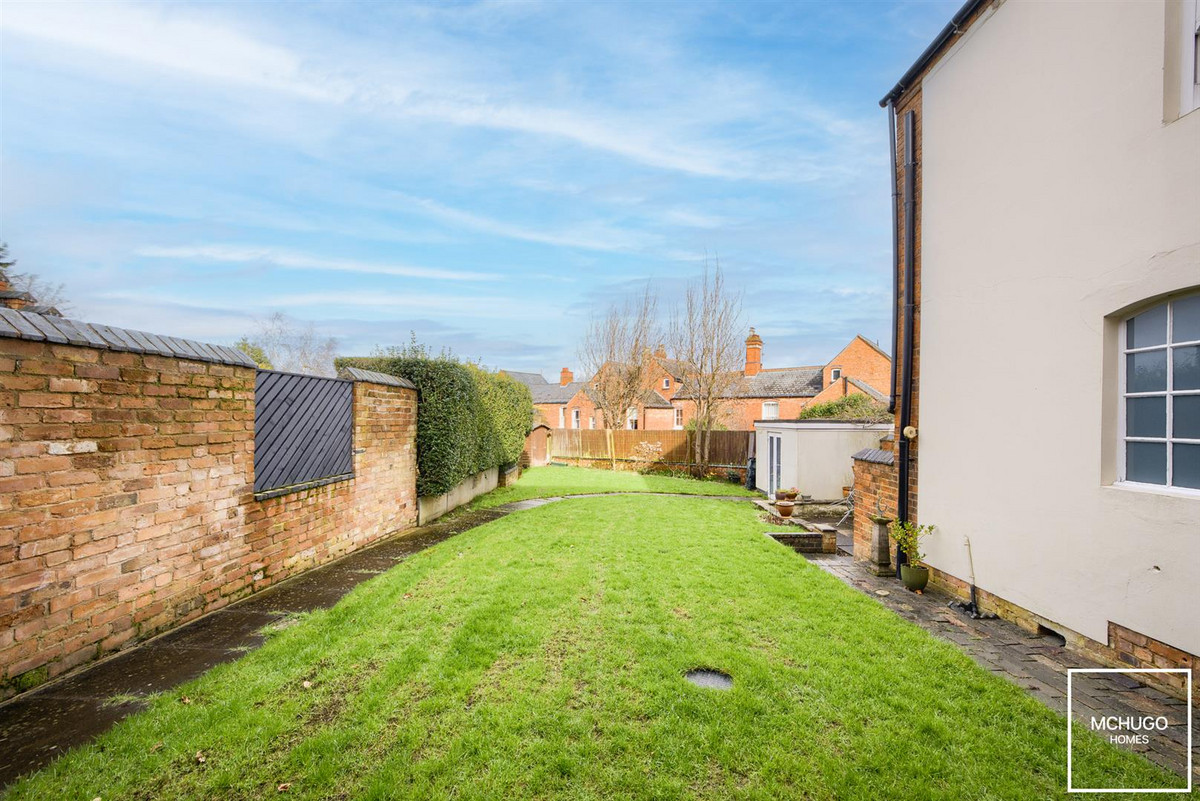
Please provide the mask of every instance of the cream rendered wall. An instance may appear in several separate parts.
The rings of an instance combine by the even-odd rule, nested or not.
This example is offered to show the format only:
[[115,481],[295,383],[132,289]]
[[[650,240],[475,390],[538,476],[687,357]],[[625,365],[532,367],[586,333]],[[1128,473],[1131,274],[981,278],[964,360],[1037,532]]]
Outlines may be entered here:
[[765,493],[768,487],[768,436],[777,433],[781,438],[781,487],[796,487],[802,493],[818,500],[841,499],[843,486],[853,486],[853,454],[865,448],[879,447],[879,439],[893,429],[890,423],[864,425],[855,423],[812,421],[808,422],[756,423],[756,486]]
[[[971,538],[978,586],[1103,643],[1110,620],[1193,653],[1200,651],[1200,496],[1115,487],[1117,327],[1122,315],[1152,297],[1200,285],[1200,110],[1164,125],[1165,2],[1158,0],[1077,4],[1007,1],[968,33],[924,81],[919,470],[919,520],[939,527],[928,548],[930,564],[966,580],[968,573],[963,537]],[[979,419],[991,420],[991,438],[978,437]]]

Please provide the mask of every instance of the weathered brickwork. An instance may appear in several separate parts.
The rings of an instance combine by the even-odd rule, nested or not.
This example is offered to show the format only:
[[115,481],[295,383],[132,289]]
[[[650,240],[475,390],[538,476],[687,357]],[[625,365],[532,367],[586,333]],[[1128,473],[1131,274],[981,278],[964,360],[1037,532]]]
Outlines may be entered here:
[[872,520],[872,516],[881,516],[895,519],[896,511],[897,485],[894,465],[854,460],[854,499],[855,513],[853,517],[853,556],[856,561],[869,561],[870,545],[876,523]]
[[[1192,673],[1193,687],[1199,678],[1200,657],[1110,621],[1108,625],[1108,643],[1101,643],[976,586],[976,599],[981,609],[1013,623],[1032,633],[1052,632],[1062,637],[1067,647],[1101,663],[1116,667],[1189,669]],[[930,582],[933,587],[965,601],[969,599],[970,589],[968,582],[932,567]],[[1186,690],[1185,674],[1141,674],[1139,678],[1179,697],[1184,697]]]
[[221,606],[305,569],[337,557],[415,522],[415,391],[366,383],[355,383],[355,479],[261,501],[253,499],[254,369],[244,367],[13,339],[0,341],[0,698]]

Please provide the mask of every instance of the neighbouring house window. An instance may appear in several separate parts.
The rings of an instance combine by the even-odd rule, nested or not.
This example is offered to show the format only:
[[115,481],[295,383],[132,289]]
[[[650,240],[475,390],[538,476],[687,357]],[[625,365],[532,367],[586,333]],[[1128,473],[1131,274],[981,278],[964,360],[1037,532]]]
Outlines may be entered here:
[[596,419],[594,415],[589,416],[589,429],[595,429],[596,425],[595,426]]
[[778,419],[779,415],[779,402],[764,402],[762,405],[762,419],[769,420]]
[[671,385],[671,380],[669,377],[663,379],[662,385],[663,389],[669,389]]
[[683,429],[683,412],[682,408],[676,408],[674,411],[674,427],[677,429]]
[[831,381],[836,381],[840,379],[842,374],[841,368],[832,368],[830,373]]
[[560,407],[559,412],[559,424],[558,424],[560,428],[565,428],[565,407]]
[[581,413],[579,409],[572,409],[572,428],[576,429],[580,428]]
[[636,430],[638,426],[637,408],[630,408],[627,412],[627,428],[630,430]]
[[1200,293],[1157,305],[1125,321],[1123,335],[1122,394],[1122,453],[1120,477],[1125,482],[1183,488],[1200,489]]

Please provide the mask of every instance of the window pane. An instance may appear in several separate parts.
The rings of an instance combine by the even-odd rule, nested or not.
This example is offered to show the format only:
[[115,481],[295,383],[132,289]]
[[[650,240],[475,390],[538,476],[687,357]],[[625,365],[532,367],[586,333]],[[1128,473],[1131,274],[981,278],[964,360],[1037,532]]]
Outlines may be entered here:
[[1167,330],[1167,308],[1165,303],[1155,307],[1132,318],[1127,321],[1127,348],[1142,348],[1166,343]]
[[1173,390],[1187,390],[1200,389],[1200,346],[1186,346],[1173,348]]
[[1149,398],[1129,398],[1126,402],[1126,436],[1141,437],[1166,437],[1166,397],[1151,397]]
[[1173,467],[1172,472],[1173,486],[1200,489],[1200,445],[1180,444],[1175,444],[1173,454]]
[[1166,350],[1127,354],[1127,392],[1141,392],[1166,391]]
[[1188,396],[1175,396],[1173,410],[1173,436],[1177,438],[1194,439],[1200,439],[1200,395],[1192,395]]
[[1126,480],[1144,483],[1166,485],[1166,443],[1127,442],[1126,447]]
[[1200,294],[1173,303],[1172,341],[1176,342],[1195,341],[1200,340]]

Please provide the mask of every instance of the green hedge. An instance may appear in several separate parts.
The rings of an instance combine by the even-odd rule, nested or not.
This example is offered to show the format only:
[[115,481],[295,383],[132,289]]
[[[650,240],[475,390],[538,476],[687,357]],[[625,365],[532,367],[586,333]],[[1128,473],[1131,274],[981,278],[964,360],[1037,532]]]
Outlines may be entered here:
[[337,367],[352,366],[402,377],[412,381],[419,390],[417,425],[418,494],[424,496],[444,494],[467,477],[489,468],[511,464],[518,460],[531,426],[533,407],[529,388],[514,380],[459,361],[447,355],[431,356],[419,349],[409,348],[392,354],[372,357],[343,357],[336,360]]
[[864,394],[855,394],[842,397],[832,401],[816,404],[803,409],[799,415],[799,419],[825,419],[849,421],[884,422],[892,420],[892,415],[887,412],[887,407]]

